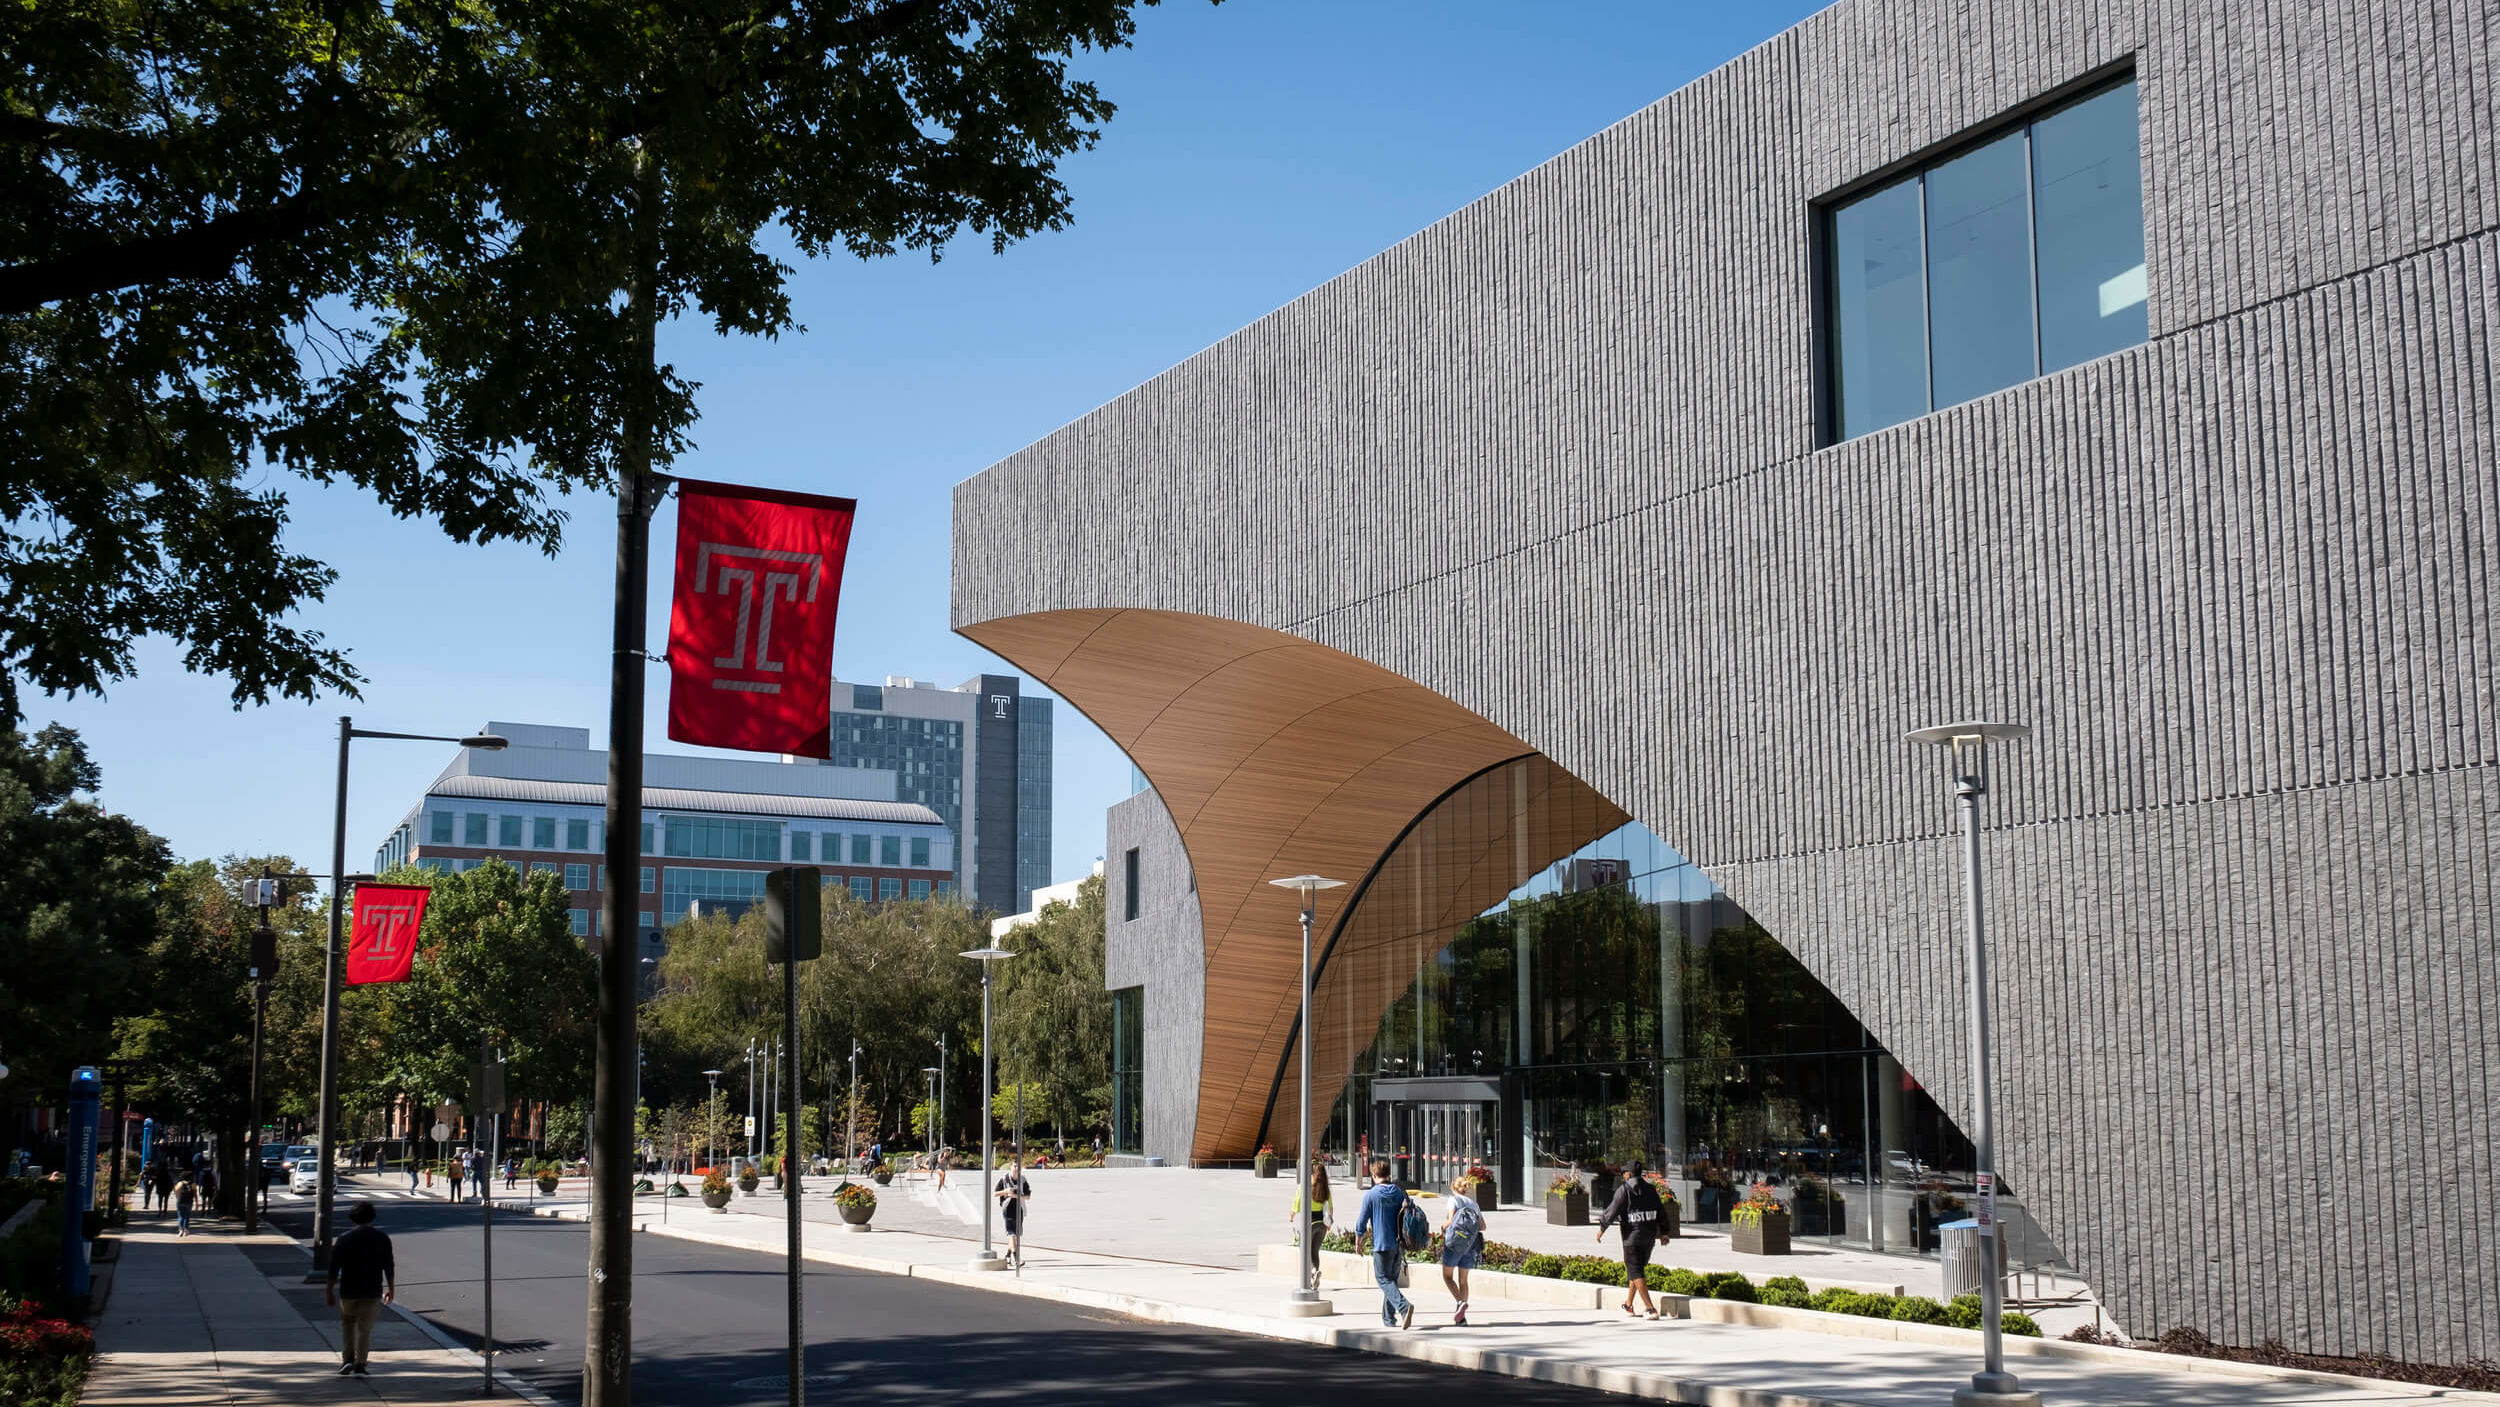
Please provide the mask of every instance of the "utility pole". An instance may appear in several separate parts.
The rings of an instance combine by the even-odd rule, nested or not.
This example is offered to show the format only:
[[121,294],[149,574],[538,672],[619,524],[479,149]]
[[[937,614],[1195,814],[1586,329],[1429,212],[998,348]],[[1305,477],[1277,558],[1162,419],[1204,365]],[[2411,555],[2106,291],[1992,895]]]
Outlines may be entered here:
[[582,1407],[631,1407],[633,1061],[637,1045],[639,873],[642,804],[649,525],[661,484],[651,465],[656,428],[656,347],[660,174],[647,140],[636,154],[638,189],[632,220],[633,264],[626,291],[631,371],[624,389],[617,461],[617,552],[615,564],[604,860],[608,881],[601,904],[605,957],[600,965],[594,1104],[599,1138],[592,1163],[587,1315],[582,1386]]

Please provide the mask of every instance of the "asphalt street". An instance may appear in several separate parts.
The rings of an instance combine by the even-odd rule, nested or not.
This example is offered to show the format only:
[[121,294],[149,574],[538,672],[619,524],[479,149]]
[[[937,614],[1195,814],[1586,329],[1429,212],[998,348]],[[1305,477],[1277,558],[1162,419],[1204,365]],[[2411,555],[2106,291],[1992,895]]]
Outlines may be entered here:
[[[1579,1407],[1631,1399],[1378,1355],[1152,1324],[1112,1314],[894,1276],[811,1264],[806,1275],[806,1372],[813,1401],[931,1402],[1301,1404],[1324,1398],[1383,1404]],[[785,1402],[785,1277],[779,1258],[644,1235],[635,1239],[635,1397],[638,1402],[735,1407]],[[588,1230],[580,1224],[505,1214],[494,1229],[495,1321],[499,1365],[561,1401],[578,1402]],[[482,1334],[479,1211],[432,1202],[377,1200],[377,1225],[394,1237],[400,1303],[473,1348]],[[271,1198],[270,1222],[301,1240],[310,1238],[310,1199]]]

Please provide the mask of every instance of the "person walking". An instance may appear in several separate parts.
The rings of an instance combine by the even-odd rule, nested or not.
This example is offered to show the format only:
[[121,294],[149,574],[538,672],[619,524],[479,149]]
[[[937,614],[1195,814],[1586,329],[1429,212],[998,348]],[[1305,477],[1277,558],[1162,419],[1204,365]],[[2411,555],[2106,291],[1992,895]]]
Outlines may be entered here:
[[1375,1279],[1383,1295],[1382,1323],[1403,1329],[1411,1326],[1414,1306],[1400,1291],[1398,1282],[1404,1268],[1405,1256],[1400,1231],[1409,1203],[1406,1193],[1391,1180],[1391,1166],[1385,1158],[1372,1164],[1373,1185],[1364,1198],[1352,1233],[1359,1243],[1368,1231],[1371,1235]]
[[1479,1265],[1484,1243],[1484,1224],[1481,1209],[1473,1196],[1478,1184],[1473,1178],[1461,1177],[1453,1183],[1449,1211],[1442,1228],[1443,1244],[1440,1260],[1442,1278],[1455,1303],[1454,1326],[1467,1323],[1470,1272]]
[[507,1191],[514,1190],[517,1186],[519,1168],[517,1157],[507,1155],[504,1164],[504,1186]]
[[1314,1272],[1314,1283],[1322,1243],[1328,1231],[1332,1210],[1329,1181],[1324,1164],[1314,1164],[1309,1185],[1297,1198],[1286,1216]]
[[154,1172],[157,1211],[161,1214],[170,1211],[172,1194],[177,1180],[173,1169],[169,1163],[160,1162]]
[[192,1211],[197,1203],[198,1195],[198,1186],[187,1177],[175,1185],[172,1196],[177,1226],[177,1236],[187,1236]]
[[195,1209],[203,1216],[214,1215],[219,1182],[214,1163],[200,1166],[197,1176],[197,1197]]
[[419,1190],[419,1173],[418,1162],[412,1148],[405,1165],[409,1185],[408,1190],[413,1193]]
[[446,1163],[446,1172],[448,1180],[448,1200],[456,1203],[463,1200],[463,1185],[465,1162],[465,1156],[455,1151]]
[[947,1172],[952,1160],[953,1152],[951,1146],[942,1146],[936,1154],[937,1189],[941,1191],[945,1188]]
[[342,1363],[338,1375],[368,1376],[372,1331],[381,1308],[395,1298],[395,1261],[390,1236],[372,1226],[376,1213],[371,1202],[358,1202],[349,1213],[351,1228],[334,1242],[325,1285],[325,1302],[340,1309]]
[[[1622,1307],[1627,1316],[1644,1311],[1651,1320],[1661,1317],[1646,1283],[1647,1266],[1664,1208],[1657,1190],[1648,1180],[1642,1162],[1632,1162],[1627,1178],[1617,1190],[1599,1223],[1596,1238],[1601,1242],[1608,1227],[1621,1223],[1620,1239],[1627,1277],[1627,1295]],[[1634,1300],[1640,1301],[1641,1311],[1635,1311]]]
[[993,1191],[999,1203],[1003,1229],[1008,1237],[1009,1261],[1018,1268],[1022,1266],[1021,1235],[1025,1220],[1026,1205],[1031,1195],[1031,1187],[1024,1175],[1020,1158],[1011,1158],[1005,1172],[998,1178]]

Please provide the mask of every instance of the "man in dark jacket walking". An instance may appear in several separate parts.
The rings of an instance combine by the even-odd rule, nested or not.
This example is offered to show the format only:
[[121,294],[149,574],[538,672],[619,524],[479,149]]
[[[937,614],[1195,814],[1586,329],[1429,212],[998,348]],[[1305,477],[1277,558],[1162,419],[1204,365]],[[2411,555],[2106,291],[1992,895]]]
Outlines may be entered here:
[[372,1226],[375,1210],[370,1202],[359,1202],[350,1212],[351,1229],[335,1241],[325,1287],[325,1300],[340,1309],[342,1366],[339,1375],[367,1376],[372,1332],[381,1308],[395,1297],[395,1263],[390,1237]]

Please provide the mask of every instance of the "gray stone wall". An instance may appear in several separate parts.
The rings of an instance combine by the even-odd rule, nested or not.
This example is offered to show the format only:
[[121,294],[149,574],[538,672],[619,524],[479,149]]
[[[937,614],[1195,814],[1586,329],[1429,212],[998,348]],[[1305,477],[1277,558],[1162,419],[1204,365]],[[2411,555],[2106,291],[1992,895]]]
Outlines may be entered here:
[[[1085,607],[1148,606],[1266,624],[1348,650],[1423,683],[1531,742],[1703,864],[1849,1004],[1951,1111],[1964,1106],[1948,785],[1940,757],[1900,741],[1909,727],[1975,715],[2030,721],[2036,741],[2000,754],[1990,847],[2007,1177],[2134,1333],[2190,1325],[2229,1339],[2444,1360],[2500,1356],[2500,1205],[2486,1185],[2500,1152],[2500,949],[2491,891],[2500,683],[2491,589],[2499,569],[2500,11],[2428,0],[2312,7],[1848,0],[1751,52],[958,487],[956,622]],[[1833,448],[1816,439],[1811,231],[1818,199],[2051,91],[2130,62],[2141,85],[2151,339],[2147,345]]]
[[[1144,1024],[1144,1153],[1181,1167],[1190,1163],[1199,1095],[1205,991],[1202,919],[1189,859],[1169,812],[1151,790],[1112,806],[1106,816],[1106,988],[1142,987]],[[1126,852],[1133,847],[1140,851],[1139,917],[1127,921]]]

